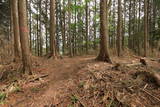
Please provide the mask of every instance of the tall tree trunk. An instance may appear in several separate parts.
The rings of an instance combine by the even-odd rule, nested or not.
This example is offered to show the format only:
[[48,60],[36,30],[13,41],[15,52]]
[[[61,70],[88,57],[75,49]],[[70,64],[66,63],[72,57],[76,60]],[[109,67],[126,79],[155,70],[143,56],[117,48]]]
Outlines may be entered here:
[[[74,15],[75,13],[74,20],[74,25],[75,23],[74,32],[74,39],[73,37],[74,45],[74,49],[73,47],[74,51],[74,55],[77,55],[77,9],[75,7],[75,11]],[[77,6],[77,1],[75,0],[75,1],[74,5]]]
[[107,4],[106,0],[101,0],[100,3],[100,36],[101,34],[100,39],[100,50],[99,54],[97,58],[97,60],[104,61],[109,62],[107,63],[112,63],[109,53],[108,44],[108,8],[109,10],[108,3]]
[[71,0],[68,0],[68,27],[69,25],[68,29],[69,27],[68,31],[69,43],[69,49],[70,57],[73,57],[73,48],[72,41],[71,28]]
[[95,0],[95,4],[93,5],[95,5],[94,16],[94,49],[96,50],[97,49],[96,42],[97,29],[96,14],[97,16],[97,0]]
[[[152,32],[154,32],[152,35],[154,36],[155,35],[156,27],[156,20],[157,16],[156,12],[157,14],[156,2],[153,0],[153,11],[152,9],[153,13],[153,17],[152,21],[153,19],[152,26]],[[155,46],[153,39],[152,40],[152,52],[154,52],[154,47],[155,49],[154,45]]]
[[112,43],[113,46],[112,46],[115,51],[116,49],[116,0],[113,0],[113,26],[114,26],[113,30]]
[[128,32],[129,37],[128,38],[128,44],[129,50],[132,46],[131,47],[132,42],[131,44],[132,41],[131,36],[131,14],[132,6],[132,2],[131,1],[133,0],[129,0],[129,19]]
[[45,28],[46,42],[46,54],[48,54],[48,46],[49,48],[48,44],[48,40],[49,42],[48,37],[48,3],[47,5],[48,1],[49,0],[46,0],[45,5],[45,10],[46,14],[45,21]]
[[123,21],[123,25],[122,23],[123,28],[122,33],[122,49],[124,52],[125,44],[125,39],[126,25],[126,0],[124,0],[124,7],[123,12],[124,10],[123,14],[124,12],[123,19],[124,17]]
[[19,29],[19,25],[18,10],[18,0],[11,0],[12,6],[12,12],[13,22],[13,26],[14,40],[14,51],[15,61],[19,60],[21,55],[20,54],[20,40]]
[[85,6],[86,17],[85,22],[86,20],[86,36],[85,34],[86,38],[86,54],[88,54],[88,1],[86,0],[85,2],[86,8]]
[[122,48],[122,18],[121,20],[122,16],[122,12],[120,11],[122,11],[121,6],[121,0],[118,0],[118,18],[117,31],[117,52],[118,56],[119,56],[123,55],[121,54]]
[[55,44],[56,54],[59,54],[60,50],[60,36],[59,32],[61,31],[61,25],[59,20],[62,18],[60,18],[61,16],[61,7],[60,6],[61,0],[55,0],[55,5],[56,3],[55,8],[55,21],[56,19],[55,23],[56,21],[55,26],[56,26],[55,33]]
[[[138,23],[138,31],[140,34],[141,28],[141,0],[139,0],[139,10]],[[141,53],[141,48],[140,50],[141,45],[140,41],[140,37],[138,37],[138,55],[142,54]]]
[[148,14],[147,16],[148,12],[148,7],[147,9],[148,4],[147,0],[144,0],[144,57],[148,56],[147,55],[147,45],[148,31],[148,23],[147,18]]
[[56,48],[55,37],[55,33],[56,29],[55,26],[56,28],[55,23],[55,0],[50,0],[50,41],[51,55],[53,58],[56,58]]
[[36,39],[37,43],[36,46],[37,44],[37,55],[40,56],[39,51],[39,9],[37,5],[37,13],[38,13],[36,18],[37,18],[36,22],[37,20],[37,41]]
[[30,46],[30,50],[32,53],[32,12],[31,5],[31,1],[28,1],[28,6],[29,10],[28,15],[29,13],[29,31],[30,39],[29,37]]
[[63,4],[62,17],[62,46],[63,44],[62,48],[63,54],[65,54],[66,44],[66,32],[65,34],[66,30],[65,32],[66,28],[65,30],[66,26],[65,27],[66,23],[65,21],[66,21],[65,17],[66,19],[65,14],[66,16],[65,4],[65,0],[63,0]]
[[26,4],[26,0],[19,0],[18,3],[19,1],[18,5],[19,9],[18,7],[19,15],[19,23],[20,35],[20,39],[21,45],[22,55],[23,69],[24,73],[31,74],[32,74],[31,65],[32,65],[31,61],[31,57],[29,56],[31,56],[29,46],[29,33],[27,23],[27,15]]
[[43,54],[43,44],[42,31],[42,23],[41,19],[42,9],[42,0],[40,0],[39,3],[39,14],[40,12],[39,19],[39,23],[40,21],[39,28],[39,35],[40,37],[39,44],[40,42],[39,46],[40,50],[39,48],[40,52],[40,56],[44,55]]

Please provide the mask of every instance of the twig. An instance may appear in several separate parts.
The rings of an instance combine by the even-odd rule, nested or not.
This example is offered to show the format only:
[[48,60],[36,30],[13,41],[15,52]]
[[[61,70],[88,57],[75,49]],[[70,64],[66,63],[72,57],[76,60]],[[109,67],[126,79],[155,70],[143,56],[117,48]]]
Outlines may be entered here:
[[148,84],[146,84],[143,89],[144,90],[147,88]]
[[87,107],[82,101],[76,93],[73,93],[71,94],[77,97],[79,102],[83,107]]
[[50,107],[55,107],[59,105],[65,101],[61,101],[56,104],[51,104]]
[[24,98],[16,102],[15,104],[9,106],[13,107],[18,105],[28,99],[28,97],[26,98]]
[[29,82],[33,82],[41,78],[44,78],[50,75],[47,74],[46,75],[42,75],[35,78],[31,80],[29,80]]
[[141,89],[142,91],[146,93],[160,102],[160,99],[157,97],[153,95],[146,90],[145,89]]

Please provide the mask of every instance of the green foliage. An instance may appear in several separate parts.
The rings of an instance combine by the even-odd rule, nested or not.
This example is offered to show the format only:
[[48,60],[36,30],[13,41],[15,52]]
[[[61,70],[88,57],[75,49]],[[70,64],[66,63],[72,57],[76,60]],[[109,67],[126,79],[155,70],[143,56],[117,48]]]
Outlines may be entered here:
[[97,44],[99,44],[100,40],[99,38],[96,38],[94,42]]
[[4,104],[3,103],[6,98],[6,93],[0,93],[0,104]]
[[14,93],[15,92],[20,92],[22,90],[18,85],[17,87],[16,85]]
[[155,41],[153,42],[160,40],[160,16],[157,21],[158,26],[155,30],[154,28],[154,31],[150,32],[150,40]]
[[77,96],[73,95],[69,98],[71,98],[72,103],[77,103],[78,101],[78,100]]
[[80,88],[83,88],[85,84],[84,82],[79,82],[81,83],[77,86]]
[[93,17],[94,21],[98,21],[96,20],[100,18],[100,16],[101,15],[97,14]]
[[160,7],[160,0],[154,0],[154,5],[156,5],[159,9]]
[[87,3],[91,1],[92,0],[85,0],[86,3],[87,1]]
[[37,92],[41,90],[40,89],[35,87],[31,88],[32,93],[33,92]]
[[13,93],[16,92],[20,92],[21,90],[22,89],[18,86],[16,84],[14,87],[14,85],[10,87],[9,92]]
[[66,107],[75,107],[73,105],[69,105]]

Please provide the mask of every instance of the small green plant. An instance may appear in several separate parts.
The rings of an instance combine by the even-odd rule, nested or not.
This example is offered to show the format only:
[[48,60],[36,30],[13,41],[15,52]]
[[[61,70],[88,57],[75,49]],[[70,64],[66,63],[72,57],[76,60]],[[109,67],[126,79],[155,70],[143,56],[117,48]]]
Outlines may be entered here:
[[6,99],[6,93],[0,93],[0,104],[3,104],[5,99]]
[[71,105],[66,106],[69,107],[74,107],[74,106],[70,104]]
[[78,98],[74,95],[72,95],[71,98],[72,103],[77,103],[78,102]]
[[13,93],[16,92],[20,92],[21,90],[21,88],[19,86],[15,85],[14,85],[10,87],[9,92]]
[[79,82],[81,83],[77,86],[80,88],[83,88],[85,84],[84,82]]
[[35,87],[31,88],[32,93],[33,92],[37,92],[41,90],[40,89]]
[[14,93],[15,92],[20,92],[21,90],[22,89],[18,86],[16,86],[15,89]]

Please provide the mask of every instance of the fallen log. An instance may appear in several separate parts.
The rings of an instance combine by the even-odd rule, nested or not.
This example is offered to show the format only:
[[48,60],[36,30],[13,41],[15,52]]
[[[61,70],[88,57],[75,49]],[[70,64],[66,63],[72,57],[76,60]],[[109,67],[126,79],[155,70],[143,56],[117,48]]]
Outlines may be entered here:
[[126,64],[127,67],[138,66],[143,65],[140,63],[135,63],[131,64]]
[[36,77],[31,80],[29,80],[29,82],[33,82],[41,79],[42,78],[44,78],[50,75],[46,74],[45,75],[41,75]]
[[160,74],[158,72],[154,71],[146,72],[148,71],[138,71],[140,72],[136,72],[134,75],[137,79],[139,75],[140,76],[143,78],[141,79],[145,81],[145,82],[153,84],[159,87],[160,87]]
[[160,86],[160,74],[156,73],[154,73],[152,74],[154,79],[155,79],[157,85]]

